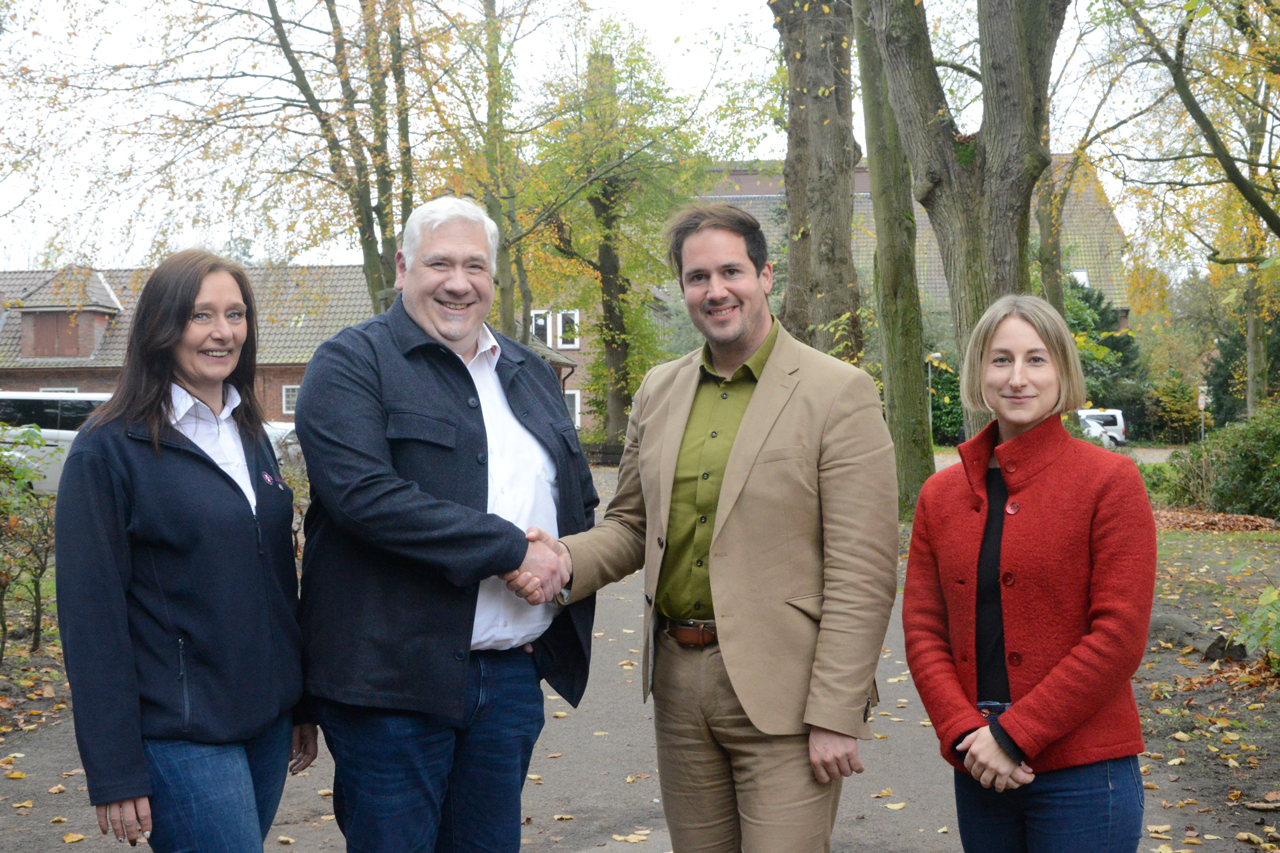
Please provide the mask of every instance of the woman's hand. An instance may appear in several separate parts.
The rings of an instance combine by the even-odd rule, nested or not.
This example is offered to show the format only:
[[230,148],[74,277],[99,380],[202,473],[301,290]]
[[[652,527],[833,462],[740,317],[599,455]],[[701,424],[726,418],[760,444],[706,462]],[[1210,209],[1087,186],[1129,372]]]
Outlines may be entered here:
[[964,765],[976,781],[988,788],[994,786],[997,791],[1011,790],[1034,781],[1034,773],[1026,763],[1016,764],[995,740],[986,725],[968,734],[955,749],[965,754]]
[[292,774],[297,774],[311,765],[318,753],[318,736],[317,725],[310,723],[293,726],[292,735],[291,760],[289,769]]
[[144,796],[96,806],[98,824],[103,834],[113,831],[119,841],[127,840],[131,846],[136,846],[139,835],[146,839],[150,838],[152,826],[149,798]]

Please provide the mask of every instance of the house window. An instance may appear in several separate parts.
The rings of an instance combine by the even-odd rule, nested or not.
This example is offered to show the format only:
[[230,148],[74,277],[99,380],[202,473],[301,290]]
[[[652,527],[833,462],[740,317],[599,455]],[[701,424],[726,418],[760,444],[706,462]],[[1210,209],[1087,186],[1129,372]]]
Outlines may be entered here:
[[1088,271],[1083,269],[1078,269],[1071,272],[1072,277],[1076,280],[1079,285],[1085,288],[1090,288],[1090,280]]
[[291,415],[295,413],[299,385],[286,385],[282,387],[282,413]]
[[566,406],[573,420],[575,428],[581,428],[580,397],[580,392],[577,390],[567,390],[563,392]]
[[80,357],[77,324],[69,313],[61,312],[40,312],[32,315],[34,338],[32,356],[37,358],[60,357]]
[[532,337],[536,338],[547,345],[549,347],[553,346],[553,332],[552,328],[553,318],[551,314],[548,310],[543,309],[531,311],[533,327]]
[[579,310],[574,310],[560,312],[559,317],[560,327],[559,348],[564,349],[576,349],[580,348],[579,323]]

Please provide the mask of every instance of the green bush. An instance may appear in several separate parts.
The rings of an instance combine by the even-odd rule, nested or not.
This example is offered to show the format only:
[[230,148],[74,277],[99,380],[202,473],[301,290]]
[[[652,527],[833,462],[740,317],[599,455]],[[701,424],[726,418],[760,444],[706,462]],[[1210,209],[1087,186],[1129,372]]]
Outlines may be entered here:
[[1176,504],[1197,507],[1211,511],[1255,515],[1271,518],[1280,517],[1280,401],[1272,401],[1263,405],[1251,419],[1221,428],[1202,442],[1174,452],[1168,461],[1171,468],[1169,495]]
[[1269,586],[1263,590],[1257,606],[1252,613],[1241,615],[1241,623],[1240,638],[1248,651],[1259,650],[1263,655],[1273,672],[1280,674],[1280,588]]
[[1136,463],[1147,490],[1149,498],[1154,506],[1164,506],[1174,503],[1170,495],[1173,476],[1173,468],[1167,463]]

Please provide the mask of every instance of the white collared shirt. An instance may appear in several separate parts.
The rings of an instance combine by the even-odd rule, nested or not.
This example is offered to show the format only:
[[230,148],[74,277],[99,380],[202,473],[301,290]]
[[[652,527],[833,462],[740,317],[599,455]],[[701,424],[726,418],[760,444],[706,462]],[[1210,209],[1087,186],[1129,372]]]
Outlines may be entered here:
[[237,483],[256,515],[256,497],[251,474],[247,468],[244,450],[236,423],[232,417],[233,410],[242,402],[236,387],[224,383],[224,404],[220,414],[214,415],[210,408],[174,382],[171,386],[172,423],[176,429],[193,442]]
[[[501,386],[496,369],[501,351],[498,343],[487,326],[482,326],[476,355],[466,366],[476,386],[487,439],[488,512],[508,520],[523,530],[535,525],[558,537],[556,502],[558,494],[556,465],[547,450],[516,418]],[[558,611],[555,604],[531,606],[508,589],[500,577],[492,576],[481,582],[472,636],[471,649],[510,649],[532,641],[543,634]]]

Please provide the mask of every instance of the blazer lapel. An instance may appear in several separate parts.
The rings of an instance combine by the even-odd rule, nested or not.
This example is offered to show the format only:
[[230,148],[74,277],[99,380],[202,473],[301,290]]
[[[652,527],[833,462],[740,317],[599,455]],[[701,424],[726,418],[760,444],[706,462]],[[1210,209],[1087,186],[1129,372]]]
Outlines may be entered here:
[[799,363],[794,357],[797,344],[784,329],[779,328],[778,339],[745,411],[727,463],[718,503],[712,538],[713,545],[744,486],[760,450],[798,383]]
[[669,516],[674,476],[680,450],[689,415],[700,377],[700,358],[695,357],[676,373],[667,402],[667,415],[664,419],[659,477],[659,518],[664,530]]

